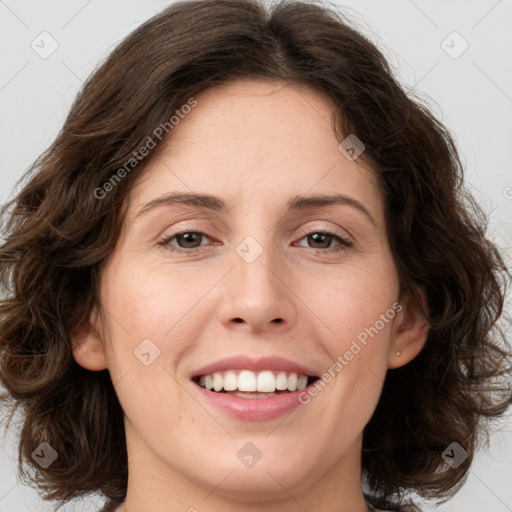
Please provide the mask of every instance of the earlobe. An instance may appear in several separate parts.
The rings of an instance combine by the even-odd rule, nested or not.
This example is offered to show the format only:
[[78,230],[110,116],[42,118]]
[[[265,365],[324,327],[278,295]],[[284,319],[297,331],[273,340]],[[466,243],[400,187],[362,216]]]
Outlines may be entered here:
[[[403,366],[408,363],[420,353],[424,346],[427,340],[429,328],[428,322],[420,308],[412,298],[408,296],[405,300],[401,300],[402,308],[395,319],[394,334],[390,347],[388,359],[388,369],[397,368]],[[426,314],[428,314],[428,304],[426,294],[422,288],[417,286],[416,290],[421,300],[421,303]]]
[[91,313],[89,321],[81,325],[71,333],[71,339],[73,355],[76,362],[84,368],[93,371],[98,371],[106,369],[108,367],[105,349],[99,326],[99,317],[96,305]]

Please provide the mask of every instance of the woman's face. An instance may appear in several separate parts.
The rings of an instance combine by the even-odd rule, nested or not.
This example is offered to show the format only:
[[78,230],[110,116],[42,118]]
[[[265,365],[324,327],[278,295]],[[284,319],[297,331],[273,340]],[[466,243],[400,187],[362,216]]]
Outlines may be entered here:
[[[197,106],[175,126],[166,145],[136,181],[129,198],[123,230],[116,248],[103,268],[100,293],[102,305],[91,317],[102,349],[80,363],[92,369],[108,368],[125,413],[130,468],[143,468],[147,479],[179,482],[183,494],[198,486],[249,502],[283,497],[284,490],[293,496],[340,475],[354,474],[357,484],[362,431],[376,407],[387,369],[409,361],[421,347],[407,348],[399,333],[406,319],[399,295],[398,278],[385,233],[383,197],[373,173],[363,169],[361,159],[350,160],[340,149],[331,125],[333,106],[309,90],[278,83],[240,81],[197,95]],[[204,384],[248,389],[243,395],[203,389],[197,381]],[[170,194],[207,195],[211,198],[172,202]],[[294,393],[281,388],[296,386],[295,373],[300,388],[309,383],[302,375],[321,379]],[[266,391],[281,387],[277,396],[254,393],[254,382]],[[338,194],[340,201],[308,201],[315,196],[331,198]]]

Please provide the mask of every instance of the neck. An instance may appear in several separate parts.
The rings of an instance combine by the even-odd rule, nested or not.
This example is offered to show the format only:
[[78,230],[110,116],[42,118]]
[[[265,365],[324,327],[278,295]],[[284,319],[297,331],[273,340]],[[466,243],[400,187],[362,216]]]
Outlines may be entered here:
[[130,467],[126,502],[115,512],[140,512],[148,510],[155,512],[204,512],[208,511],[223,512],[295,512],[300,508],[309,512],[368,512],[374,510],[365,502],[361,482],[361,458],[362,436],[358,437],[338,461],[329,465],[330,460],[315,465],[315,470],[301,473],[299,468],[290,468],[290,474],[281,476],[263,463],[248,469],[237,466],[221,471],[215,468],[205,468],[204,475],[186,475],[186,468],[172,467],[163,461],[127,429],[128,458]]

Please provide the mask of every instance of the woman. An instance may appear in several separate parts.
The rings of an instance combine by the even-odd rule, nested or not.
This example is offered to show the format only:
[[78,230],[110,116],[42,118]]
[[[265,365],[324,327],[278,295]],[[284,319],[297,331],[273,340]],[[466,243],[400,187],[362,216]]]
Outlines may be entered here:
[[508,390],[499,384],[509,371],[510,346],[496,322],[502,311],[507,268],[497,248],[484,235],[482,212],[462,187],[462,169],[452,137],[431,114],[404,94],[380,52],[334,10],[299,2],[282,2],[269,11],[253,0],[217,0],[177,2],[132,32],[87,81],[55,142],[35,164],[21,193],[3,209],[6,237],[0,251],[2,285],[7,295],[1,303],[1,380],[7,390],[6,400],[24,408],[19,455],[38,472],[32,476],[46,498],[64,502],[98,490],[108,498],[104,511],[323,511],[416,510],[408,495],[413,492],[427,498],[447,499],[457,491],[468,471],[486,419],[501,416],[511,402]]

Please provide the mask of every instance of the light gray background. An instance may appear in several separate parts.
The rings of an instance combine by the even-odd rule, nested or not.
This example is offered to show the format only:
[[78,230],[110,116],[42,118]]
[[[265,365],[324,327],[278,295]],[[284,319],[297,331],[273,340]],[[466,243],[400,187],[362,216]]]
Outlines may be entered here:
[[[511,262],[512,230],[512,29],[512,0],[506,0],[399,0],[387,1],[354,0],[341,3],[359,25],[384,52],[406,86],[416,91],[454,134],[467,169],[466,183],[490,216],[489,235],[505,252]],[[0,203],[7,201],[17,179],[55,137],[82,82],[123,37],[152,15],[169,4],[169,0],[51,0],[0,0],[0,118],[1,180]],[[510,418],[499,423],[489,451],[479,454],[463,490],[450,502],[439,507],[425,506],[425,511],[462,512],[512,512],[512,422]],[[7,437],[0,437],[0,512],[51,511],[55,506],[41,503],[35,492],[17,482],[15,462],[15,438],[12,433]],[[49,58],[43,59],[30,47],[43,31],[48,31],[60,46]],[[455,30],[469,43],[469,48],[457,58],[453,58],[444,51],[440,43]],[[97,510],[98,499],[92,498],[65,509],[88,512]],[[461,49],[463,42],[452,36],[446,42],[452,53]]]

